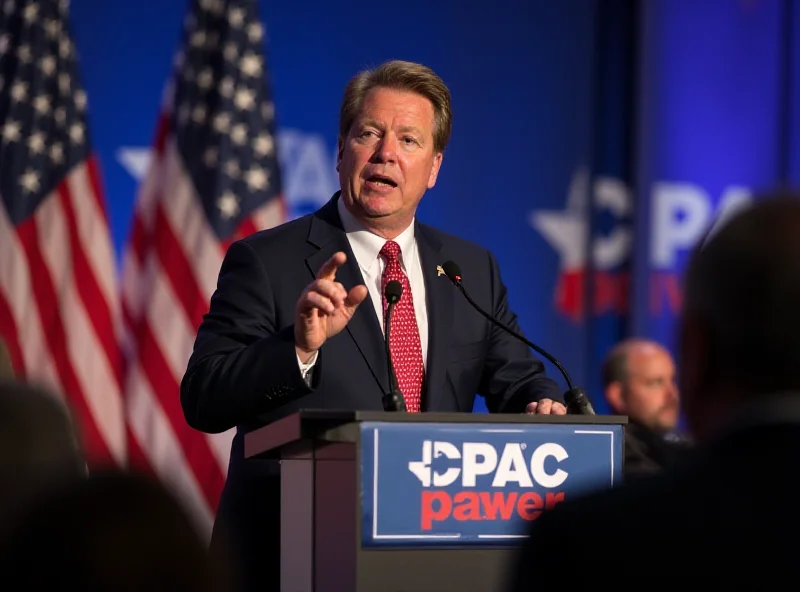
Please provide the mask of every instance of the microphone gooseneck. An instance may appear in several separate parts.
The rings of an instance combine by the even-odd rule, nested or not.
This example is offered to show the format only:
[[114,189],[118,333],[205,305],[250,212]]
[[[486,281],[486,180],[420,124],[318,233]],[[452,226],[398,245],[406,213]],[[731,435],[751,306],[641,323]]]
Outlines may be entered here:
[[460,268],[455,262],[449,260],[441,266],[445,275],[459,290],[472,307],[493,324],[524,343],[550,361],[560,371],[566,382],[569,390],[564,394],[568,412],[574,414],[595,415],[595,412],[583,389],[574,385],[567,371],[559,361],[549,353],[503,324],[485,311],[472,299],[462,284],[462,276]]
[[390,348],[390,335],[391,317],[393,309],[402,296],[403,288],[401,283],[395,280],[391,280],[387,284],[384,290],[384,294],[387,304],[384,321],[384,339],[388,373],[388,391],[383,398],[383,406],[385,411],[391,411],[406,412],[406,407],[405,399],[399,388],[393,366]]

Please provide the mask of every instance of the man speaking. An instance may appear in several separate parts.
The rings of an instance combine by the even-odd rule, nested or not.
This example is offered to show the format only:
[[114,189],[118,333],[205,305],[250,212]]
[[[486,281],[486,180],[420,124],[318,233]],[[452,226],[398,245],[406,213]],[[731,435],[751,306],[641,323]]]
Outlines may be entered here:
[[392,365],[406,411],[472,412],[476,393],[483,396],[490,412],[566,414],[561,392],[526,346],[487,321],[467,303],[441,271],[442,263],[455,260],[464,272],[463,282],[475,302],[504,324],[519,332],[515,314],[510,310],[496,260],[486,249],[418,222],[414,214],[425,191],[435,185],[452,126],[450,95],[443,81],[426,66],[396,60],[356,75],[346,87],[340,113],[337,162],[341,190],[318,212],[235,242],[226,253],[209,311],[202,322],[181,388],[181,402],[187,422],[200,431],[215,433],[237,427],[211,547],[230,544],[244,574],[244,589],[279,589],[279,469],[269,461],[244,461],[244,434],[302,408],[381,410],[392,388],[383,335],[386,285],[400,286],[400,299],[394,306],[389,334]]

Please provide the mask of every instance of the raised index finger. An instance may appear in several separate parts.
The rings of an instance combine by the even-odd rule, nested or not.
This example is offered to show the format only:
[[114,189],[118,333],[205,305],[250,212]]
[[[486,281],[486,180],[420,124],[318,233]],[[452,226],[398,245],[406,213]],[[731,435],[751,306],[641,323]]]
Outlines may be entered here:
[[334,281],[337,269],[346,262],[346,254],[340,251],[336,253],[327,261],[320,268],[317,275],[317,279]]

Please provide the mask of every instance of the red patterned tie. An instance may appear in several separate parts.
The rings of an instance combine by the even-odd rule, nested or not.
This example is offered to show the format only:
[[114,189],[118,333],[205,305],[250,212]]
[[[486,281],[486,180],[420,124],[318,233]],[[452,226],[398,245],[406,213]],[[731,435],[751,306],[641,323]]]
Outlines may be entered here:
[[[396,242],[387,240],[380,252],[386,264],[382,279],[381,293],[385,293],[386,284],[394,279],[403,285],[402,297],[395,305],[391,316],[390,348],[392,361],[400,390],[404,396],[408,412],[419,412],[423,385],[424,369],[420,337],[414,309],[412,292],[408,278],[402,270],[399,262],[400,248]],[[384,295],[383,297],[384,318],[388,304]]]

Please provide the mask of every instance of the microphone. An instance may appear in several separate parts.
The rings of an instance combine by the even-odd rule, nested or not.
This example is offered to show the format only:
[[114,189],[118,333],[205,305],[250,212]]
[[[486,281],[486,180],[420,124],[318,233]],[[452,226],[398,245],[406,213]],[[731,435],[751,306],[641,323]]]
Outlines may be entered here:
[[383,396],[383,406],[385,411],[391,411],[406,412],[406,403],[404,397],[399,388],[393,366],[390,349],[390,338],[391,315],[394,307],[400,299],[403,291],[403,287],[401,283],[395,280],[390,280],[383,291],[386,298],[387,306],[385,314],[384,327],[385,355],[387,360],[389,392]]
[[449,260],[442,265],[442,269],[447,277],[461,292],[469,303],[483,316],[492,323],[524,343],[547,359],[557,367],[567,383],[568,391],[564,394],[568,413],[574,414],[595,415],[595,412],[587,396],[580,387],[575,387],[568,373],[561,363],[550,354],[500,322],[479,307],[469,295],[462,284],[462,277],[460,269],[455,262]]

